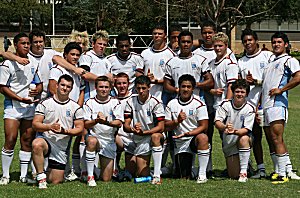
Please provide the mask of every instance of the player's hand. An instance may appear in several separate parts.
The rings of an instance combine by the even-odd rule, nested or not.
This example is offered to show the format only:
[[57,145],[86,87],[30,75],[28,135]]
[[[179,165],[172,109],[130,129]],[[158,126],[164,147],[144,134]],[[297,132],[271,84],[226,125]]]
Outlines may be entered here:
[[177,41],[173,43],[172,46],[172,50],[175,50],[179,48],[179,45]]
[[218,88],[216,89],[211,89],[210,92],[212,95],[221,96],[222,96],[223,92],[224,92],[224,88]]
[[185,112],[183,112],[182,108],[177,118],[178,122],[178,123],[182,123],[187,117]]
[[60,133],[62,128],[60,124],[57,122],[59,122],[59,118],[56,122],[50,125],[50,129],[51,131],[56,133]]
[[101,112],[98,112],[97,117],[97,122],[101,124],[103,124],[107,121],[107,117]]
[[269,91],[269,96],[271,97],[277,95],[281,95],[282,93],[281,89],[278,88],[274,88]]
[[34,103],[39,102],[39,99],[33,100],[30,98],[22,98],[20,102],[28,104],[30,104]]
[[147,77],[149,77],[152,83],[154,83],[156,79],[155,80],[154,74],[150,72],[150,69],[148,69],[147,73]]
[[139,122],[135,124],[134,127],[137,132],[138,135],[142,135],[143,133],[142,126],[140,122]]
[[177,136],[172,136],[173,139],[177,139],[181,138],[185,136],[184,132],[183,134],[181,134]]
[[248,72],[246,76],[246,80],[249,84],[253,85],[254,84],[254,80],[252,75],[248,69]]
[[224,132],[228,134],[234,134],[234,127],[232,123],[230,121],[228,124],[227,122],[226,128]]
[[76,67],[76,69],[74,69],[74,73],[82,77],[85,76],[82,74],[86,72],[86,70],[80,67]]
[[255,119],[257,123],[261,123],[261,120],[259,115],[257,111],[255,114]]
[[17,57],[16,60],[19,64],[24,65],[26,65],[30,63],[29,59],[20,57]]
[[37,88],[33,88],[35,89],[30,89],[29,91],[29,95],[30,97],[34,97],[38,95],[39,93]]

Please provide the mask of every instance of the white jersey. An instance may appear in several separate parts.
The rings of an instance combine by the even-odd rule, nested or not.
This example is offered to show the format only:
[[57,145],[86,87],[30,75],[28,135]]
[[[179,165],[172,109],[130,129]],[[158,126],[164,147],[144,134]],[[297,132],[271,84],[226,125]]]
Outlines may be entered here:
[[75,100],[73,101],[78,102],[80,94],[81,86],[81,79],[78,75],[73,73],[58,65],[57,65],[53,67],[52,68],[50,71],[49,80],[55,80],[57,83],[60,77],[61,76],[65,74],[70,75],[73,79],[74,81],[73,88],[69,95],[70,99]]
[[228,84],[231,83],[235,82],[238,78],[238,74],[239,70],[237,63],[228,56],[224,56],[223,58],[216,62],[216,59],[212,60],[209,64],[210,68],[210,70],[214,79],[214,89],[221,88],[225,89],[224,90],[222,96],[214,96],[214,106],[213,104],[214,109],[218,109],[217,108],[226,97],[227,92],[228,88]]
[[143,72],[144,68],[144,63],[143,58],[139,55],[133,52],[130,52],[129,57],[128,55],[127,59],[123,59],[117,55],[119,54],[117,53],[113,54],[107,57],[107,58],[111,64],[111,69],[110,73],[114,74],[112,75],[117,75],[117,74],[122,72],[127,74],[129,77],[129,91],[133,92],[134,82],[136,77],[135,76],[136,71],[138,70],[141,72]]
[[[90,66],[90,72],[96,75],[97,76],[101,76],[106,75],[109,73],[110,73],[111,68],[111,64],[104,56],[100,56],[96,54],[93,50],[89,50],[91,51],[86,52],[86,54],[82,55],[82,59],[87,59],[86,56],[89,56],[92,62],[91,63],[91,64],[87,66]],[[92,98],[96,96],[95,83],[94,81],[89,81],[86,88],[86,98]]]
[[[178,81],[180,77],[184,74],[189,74],[193,76],[195,78],[196,82],[200,82],[203,78],[203,74],[208,71],[209,71],[209,68],[208,63],[206,58],[200,55],[193,55],[185,58],[183,57],[174,57],[167,62],[166,65],[166,73],[165,78],[166,78],[172,81],[173,80],[175,84],[175,87],[179,87]],[[194,89],[194,94],[198,96],[200,95],[200,88],[195,87],[197,88]]]
[[[118,101],[119,99],[120,105],[122,108],[122,114],[124,115],[126,104],[129,98],[131,98],[133,94],[131,93],[129,94],[127,95],[129,96],[123,97],[117,97]],[[132,134],[130,133],[124,132],[123,127],[121,127],[120,129],[119,127],[118,134],[118,135],[126,137],[130,139],[132,139]]]
[[[96,119],[99,112],[102,112],[106,117],[107,115],[107,121],[119,120],[123,122],[124,122],[123,113],[122,108],[119,101],[116,99],[109,96],[108,100],[104,101],[101,101],[97,99],[97,97],[92,98],[86,101],[84,107],[84,119],[87,120],[92,120]],[[114,143],[115,141],[115,136],[118,129],[113,127],[98,123],[92,127],[90,131],[91,135],[108,143]]]
[[[135,95],[128,99],[128,100],[125,107],[124,117],[127,118],[129,117],[133,119],[131,123],[133,127],[136,123],[141,123],[143,132],[144,131],[149,130],[155,127],[157,123],[157,122],[162,121],[164,120],[165,114],[164,108],[162,102],[157,99],[151,95],[149,95],[148,99],[143,103],[138,99],[138,95]],[[135,135],[133,135],[133,137],[134,141],[138,141],[143,139],[143,136]]]
[[52,58],[56,55],[62,56],[62,54],[54,50],[50,49],[44,49],[43,54],[41,55],[37,55],[31,52],[30,50],[29,55],[30,56],[32,57],[39,62],[39,70],[41,75],[41,79],[43,83],[43,94],[42,98],[43,100],[46,96],[47,97],[48,86],[49,80],[50,70],[53,66]]
[[281,106],[287,108],[288,108],[288,92],[286,91],[279,95],[274,96],[270,97],[269,95],[269,91],[274,88],[281,88],[285,86],[290,80],[290,79],[296,72],[300,71],[299,61],[296,59],[292,57],[287,54],[282,54],[282,55],[275,57],[275,55],[272,55],[271,60],[272,60],[267,66],[264,72],[263,78],[262,93],[262,105],[264,109],[269,108],[274,106],[278,107]]
[[[165,67],[168,60],[175,56],[174,52],[166,45],[162,50],[156,50],[152,47],[149,48],[145,50],[141,53],[142,58],[143,56],[145,66],[144,69],[144,75],[148,75],[147,74],[150,69],[150,73],[153,73],[154,77],[159,80],[163,80],[163,79],[165,75],[166,69]],[[162,97],[163,85],[161,84],[152,84],[151,88],[150,89],[150,94],[159,99],[163,98]]]
[[[40,115],[44,116],[43,124],[52,124],[57,122],[65,129],[69,129],[74,128],[74,120],[83,120],[83,111],[77,103],[72,100],[68,99],[67,101],[63,102],[58,101],[55,97],[50,97],[44,100],[38,104],[35,111],[35,115]],[[65,151],[69,149],[71,142],[71,136],[68,135],[55,133],[51,131],[48,131],[41,133],[46,140],[56,145],[60,150]]]
[[[33,81],[37,84],[42,82],[40,72],[38,69],[38,62],[33,58],[29,56],[28,57],[30,63],[24,66],[14,61],[11,61],[7,60],[1,63],[0,68],[0,84],[8,86],[11,91],[12,91],[20,97],[24,98],[28,98],[29,92],[29,87],[32,81]],[[4,105],[5,108],[20,108],[25,107],[34,106],[34,104],[27,104],[14,100],[11,99],[5,96]]]
[[[263,75],[264,70],[268,63],[272,54],[271,52],[267,51],[263,51],[259,50],[258,52],[252,55],[247,55],[247,54],[238,60],[238,64],[241,76],[245,80],[248,73],[249,72],[252,74],[253,78],[262,81]],[[260,98],[262,87],[260,86],[255,85],[251,85],[250,87],[250,91],[247,99],[252,105],[257,106]]]

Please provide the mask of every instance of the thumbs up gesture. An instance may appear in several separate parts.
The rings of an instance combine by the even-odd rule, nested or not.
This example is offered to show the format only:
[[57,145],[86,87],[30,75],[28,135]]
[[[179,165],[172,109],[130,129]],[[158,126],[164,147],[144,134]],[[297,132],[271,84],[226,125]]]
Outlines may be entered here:
[[147,75],[150,79],[152,83],[155,82],[155,78],[153,74],[152,72],[151,74],[150,68],[148,68]]
[[178,122],[178,123],[182,123],[187,117],[185,112],[181,109],[181,110],[177,118]]
[[252,75],[248,69],[248,72],[246,76],[246,81],[250,84],[254,84],[254,80]]

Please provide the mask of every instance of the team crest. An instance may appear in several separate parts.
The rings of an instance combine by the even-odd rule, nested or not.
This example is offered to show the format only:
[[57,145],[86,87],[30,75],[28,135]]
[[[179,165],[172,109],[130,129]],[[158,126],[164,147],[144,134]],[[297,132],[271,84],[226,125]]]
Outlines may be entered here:
[[245,118],[245,116],[243,115],[240,116],[240,121],[243,122]]
[[192,69],[196,69],[197,66],[196,63],[191,62],[193,63],[191,63]]
[[71,111],[72,110],[68,109],[66,111],[66,117],[71,117]]
[[134,71],[136,71],[136,66],[133,66],[132,69]]
[[164,60],[162,59],[160,59],[159,65],[161,68],[164,64]]
[[189,111],[189,115],[193,115],[193,110],[191,108]]
[[262,61],[260,64],[260,69],[263,69],[265,65],[264,61],[263,63]]

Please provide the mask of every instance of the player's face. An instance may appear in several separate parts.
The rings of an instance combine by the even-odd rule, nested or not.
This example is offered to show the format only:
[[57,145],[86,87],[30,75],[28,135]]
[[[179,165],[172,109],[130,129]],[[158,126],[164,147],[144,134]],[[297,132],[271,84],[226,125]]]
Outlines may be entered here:
[[100,38],[98,39],[97,39],[95,43],[92,44],[94,52],[98,55],[103,55],[107,46],[107,40],[104,40]]
[[100,99],[106,99],[109,95],[111,90],[110,83],[106,81],[99,81],[96,88],[97,96]]
[[166,39],[167,36],[163,29],[154,29],[152,33],[152,36],[154,44],[159,44],[163,43]]
[[17,43],[16,46],[15,45],[17,55],[19,55],[21,57],[27,57],[28,52],[29,54],[30,45],[29,38],[27,37],[21,37]]
[[212,37],[214,36],[215,32],[212,27],[206,26],[208,27],[203,27],[203,30],[201,32],[202,37],[205,43],[208,44],[212,44]]
[[39,55],[43,54],[44,49],[45,45],[44,44],[44,40],[42,36],[33,36],[32,42],[31,45],[31,49],[33,53]]
[[118,53],[123,57],[127,57],[129,55],[130,51],[130,44],[128,40],[123,40],[125,41],[121,41],[118,43],[117,50],[118,48]]
[[272,43],[273,52],[276,56],[286,53],[286,48],[288,47],[288,43],[284,43],[283,39],[281,38],[273,38]]
[[246,89],[241,88],[237,88],[237,90],[236,88],[233,94],[234,96],[233,95],[234,99],[234,103],[241,104],[243,104],[246,100],[247,94]]
[[217,57],[221,58],[225,56],[227,52],[227,46],[224,42],[220,41],[216,41],[212,44],[214,45],[214,50],[217,56]]
[[244,49],[245,49],[247,54],[250,55],[255,54],[258,50],[258,41],[254,39],[255,38],[251,35],[245,35],[242,42],[243,42]]
[[180,40],[180,53],[184,55],[189,56],[191,53],[191,51],[193,43],[191,36],[182,36]]
[[62,78],[60,82],[57,86],[57,92],[59,96],[69,96],[69,93],[72,91],[73,85],[71,81],[68,81]]
[[77,64],[81,54],[80,53],[77,49],[72,49],[69,53],[65,55],[65,59],[70,63],[73,65],[76,65]]
[[127,94],[129,85],[128,79],[125,77],[118,77],[117,79],[116,77],[115,86],[118,92],[118,96],[119,95],[125,96]]
[[137,84],[136,86],[136,90],[138,94],[139,100],[142,101],[146,101],[148,99],[149,95],[149,91],[150,87],[149,87],[145,84]]
[[180,86],[179,89],[180,97],[182,101],[186,101],[189,100],[192,94],[194,89],[191,82],[189,81],[183,81]]
[[178,36],[180,33],[180,31],[174,31],[172,32],[171,33],[170,38],[170,42],[173,47],[173,43],[177,43],[178,46]]

